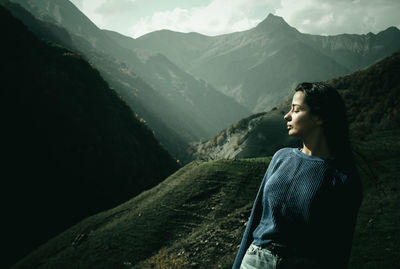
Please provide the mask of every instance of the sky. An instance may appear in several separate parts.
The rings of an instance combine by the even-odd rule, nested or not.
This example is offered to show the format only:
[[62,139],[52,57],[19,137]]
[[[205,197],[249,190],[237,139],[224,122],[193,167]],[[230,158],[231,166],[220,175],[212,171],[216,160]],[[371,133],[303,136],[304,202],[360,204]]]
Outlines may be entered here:
[[92,21],[100,28],[116,31],[122,34],[135,38],[156,30],[167,29],[180,32],[196,32],[207,35],[213,36],[250,29],[266,18],[269,13],[282,17],[290,25],[304,33],[323,35],[332,35],[345,33],[356,34],[377,33],[391,26],[395,26],[400,29],[400,0],[70,0]]

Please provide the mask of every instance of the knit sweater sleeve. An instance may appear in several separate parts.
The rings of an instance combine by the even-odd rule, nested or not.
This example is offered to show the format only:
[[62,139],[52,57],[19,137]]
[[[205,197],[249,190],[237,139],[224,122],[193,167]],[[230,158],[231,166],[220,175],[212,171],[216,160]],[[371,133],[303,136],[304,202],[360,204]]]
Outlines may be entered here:
[[262,210],[262,206],[261,199],[263,192],[264,186],[270,175],[272,171],[278,155],[279,155],[279,150],[271,160],[267,170],[264,176],[254,202],[252,209],[244,234],[242,238],[241,243],[234,262],[232,269],[239,269],[244,256],[253,239],[252,233],[256,228],[261,218]]

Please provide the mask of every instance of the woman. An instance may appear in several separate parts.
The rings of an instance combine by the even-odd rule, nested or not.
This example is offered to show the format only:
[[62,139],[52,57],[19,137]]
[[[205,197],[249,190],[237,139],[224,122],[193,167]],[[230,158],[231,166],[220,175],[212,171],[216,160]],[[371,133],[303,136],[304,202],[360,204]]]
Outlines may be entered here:
[[245,269],[254,268],[322,268],[347,268],[356,217],[361,201],[361,186],[352,155],[348,133],[348,127],[344,103],[337,91],[328,85],[321,83],[301,83],[295,89],[290,111],[285,115],[289,135],[299,137],[303,142],[303,148],[284,148],[274,154],[260,187],[233,267]]

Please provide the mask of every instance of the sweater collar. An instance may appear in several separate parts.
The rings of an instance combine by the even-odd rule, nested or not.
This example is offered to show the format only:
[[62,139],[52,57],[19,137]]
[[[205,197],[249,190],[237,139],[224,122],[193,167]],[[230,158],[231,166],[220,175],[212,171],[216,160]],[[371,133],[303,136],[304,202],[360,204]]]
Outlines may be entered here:
[[309,160],[325,162],[330,163],[334,162],[334,160],[333,159],[321,158],[322,157],[308,155],[304,153],[301,151],[301,147],[297,147],[299,148],[293,148],[294,153],[304,159]]

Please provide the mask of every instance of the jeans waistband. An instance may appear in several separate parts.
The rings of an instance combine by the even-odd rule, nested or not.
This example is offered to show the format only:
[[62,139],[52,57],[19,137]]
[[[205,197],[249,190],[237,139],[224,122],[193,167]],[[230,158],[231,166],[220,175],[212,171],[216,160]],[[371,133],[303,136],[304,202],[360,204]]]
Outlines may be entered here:
[[257,246],[253,244],[251,245],[253,248],[260,249],[265,249],[269,251],[276,256],[283,257],[289,255],[289,254],[292,255],[296,253],[296,251],[295,249],[279,243],[272,242],[265,246]]

